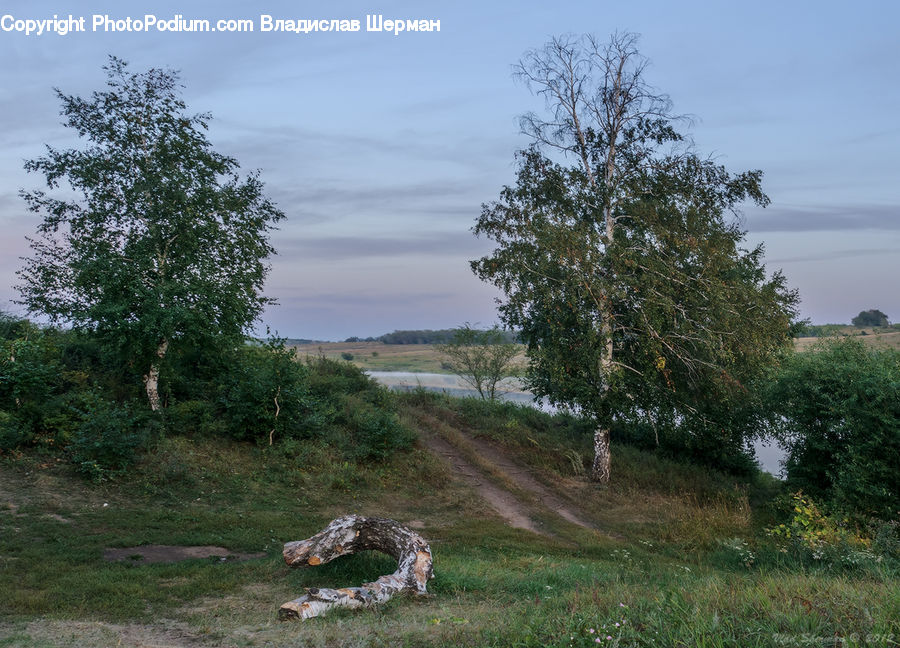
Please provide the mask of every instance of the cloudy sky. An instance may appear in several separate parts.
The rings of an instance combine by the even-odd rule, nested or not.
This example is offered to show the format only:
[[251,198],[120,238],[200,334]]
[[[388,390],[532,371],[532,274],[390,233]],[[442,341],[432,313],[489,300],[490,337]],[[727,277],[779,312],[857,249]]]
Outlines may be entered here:
[[[676,111],[697,116],[692,131],[699,152],[714,155],[731,170],[762,169],[771,207],[744,212],[749,246],[764,240],[768,269],[781,269],[802,295],[802,314],[817,323],[847,322],[862,309],[878,308],[900,322],[900,161],[899,4],[892,2],[846,2],[590,1],[320,2],[208,2],[24,2],[4,0],[0,14],[23,20],[72,15],[86,17],[87,33],[29,35],[0,30],[0,308],[23,315],[12,286],[38,219],[25,211],[18,190],[39,187],[42,178],[24,173],[22,161],[42,154],[44,144],[67,148],[78,143],[61,125],[54,86],[69,94],[86,94],[104,86],[103,66],[109,53],[128,60],[134,69],[169,67],[180,71],[189,109],[213,114],[210,137],[217,150],[237,158],[245,170],[260,169],[269,194],[289,217],[272,239],[277,251],[266,290],[281,302],[265,314],[264,323],[286,336],[333,340],[412,328],[439,328],[496,321],[495,292],[472,276],[467,263],[490,249],[469,232],[483,202],[493,200],[514,175],[514,152],[529,143],[518,129],[517,115],[543,105],[511,77],[511,66],[527,51],[562,33],[631,31],[641,34],[640,50],[653,61],[646,78],[672,98]],[[92,15],[141,18],[148,13],[160,18],[251,19],[254,33],[107,33],[91,31]],[[260,33],[261,14],[288,19],[359,19],[360,33]],[[441,32],[393,34],[364,31],[369,13],[391,18],[441,20]]]

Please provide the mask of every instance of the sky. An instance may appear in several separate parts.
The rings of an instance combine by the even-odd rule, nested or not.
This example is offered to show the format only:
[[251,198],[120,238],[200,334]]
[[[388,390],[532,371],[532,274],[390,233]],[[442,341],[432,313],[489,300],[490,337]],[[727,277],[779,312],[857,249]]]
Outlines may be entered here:
[[[496,200],[503,185],[514,182],[516,151],[530,144],[517,125],[521,113],[543,110],[543,102],[512,78],[512,66],[528,51],[561,34],[590,32],[604,39],[617,30],[640,34],[640,51],[651,60],[646,80],[671,97],[676,112],[694,116],[690,131],[699,153],[712,155],[731,171],[762,169],[770,207],[743,210],[748,248],[764,242],[767,270],[781,270],[801,297],[801,315],[816,323],[847,322],[862,310],[876,307],[900,322],[900,82],[900,40],[896,35],[900,5],[891,1],[829,2],[570,1],[342,2],[244,2],[55,2],[4,0],[0,12],[17,20],[85,16],[86,33],[28,35],[0,30],[0,309],[25,316],[13,286],[40,218],[26,211],[18,191],[42,187],[42,177],[24,172],[23,161],[42,155],[46,144],[60,149],[79,145],[76,134],[62,127],[53,87],[77,96],[104,89],[103,65],[111,54],[127,60],[135,71],[159,66],[179,70],[190,112],[212,112],[209,137],[218,152],[237,158],[244,172],[259,170],[268,194],[288,216],[270,240],[279,253],[273,258],[265,293],[278,299],[258,324],[286,337],[331,340],[379,335],[398,329],[435,329],[496,322],[497,290],[474,277],[467,262],[491,251],[490,241],[476,239],[470,231],[484,203]],[[254,33],[94,32],[91,28],[93,14],[124,18],[250,19]],[[357,19],[363,27],[358,33],[260,32],[263,14],[279,19]],[[388,18],[440,20],[440,31],[398,34],[366,31],[366,15]]]

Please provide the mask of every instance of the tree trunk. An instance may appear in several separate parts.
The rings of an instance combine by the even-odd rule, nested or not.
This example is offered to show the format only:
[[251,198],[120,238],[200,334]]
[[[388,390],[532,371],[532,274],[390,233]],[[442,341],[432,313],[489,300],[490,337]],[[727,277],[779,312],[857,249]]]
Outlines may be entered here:
[[313,566],[326,563],[340,556],[366,550],[379,550],[398,560],[398,568],[393,574],[379,577],[375,582],[365,583],[361,586],[337,589],[309,588],[303,596],[282,605],[279,611],[279,619],[308,619],[322,614],[335,607],[363,607],[386,601],[399,592],[408,590],[420,595],[426,595],[427,580],[433,577],[432,556],[428,543],[416,533],[392,520],[381,518],[369,518],[352,515],[334,520],[319,533],[305,540],[285,543],[283,555],[288,566]]
[[594,457],[592,467],[591,477],[593,480],[604,484],[609,482],[610,478],[611,452],[610,454],[610,437],[609,430],[605,428],[599,427],[595,430],[594,437]]
[[158,390],[158,385],[160,364],[166,353],[169,344],[167,340],[163,340],[159,345],[156,352],[157,359],[152,362],[148,372],[143,378],[144,383],[150,406],[153,412],[160,410],[160,400]]

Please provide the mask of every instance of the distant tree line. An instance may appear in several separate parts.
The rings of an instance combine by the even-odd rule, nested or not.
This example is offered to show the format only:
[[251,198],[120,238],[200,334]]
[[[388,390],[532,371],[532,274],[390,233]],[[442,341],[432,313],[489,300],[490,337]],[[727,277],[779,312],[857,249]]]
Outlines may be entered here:
[[847,327],[847,324],[836,324],[832,323],[819,325],[805,324],[797,328],[796,337],[831,337],[841,335]]
[[[802,322],[795,330],[795,337],[831,337],[847,334],[848,324],[830,324],[814,325]],[[856,328],[881,327],[891,327],[888,315],[877,309],[870,309],[861,312],[851,320],[851,325]]]
[[[452,342],[459,329],[448,329],[432,330],[428,329],[420,330],[396,330],[391,333],[385,334],[378,337],[370,337],[362,338],[355,336],[343,340],[348,343],[361,342],[380,342],[386,344],[448,344]],[[519,343],[517,332],[500,329],[496,337],[498,344],[510,344]]]

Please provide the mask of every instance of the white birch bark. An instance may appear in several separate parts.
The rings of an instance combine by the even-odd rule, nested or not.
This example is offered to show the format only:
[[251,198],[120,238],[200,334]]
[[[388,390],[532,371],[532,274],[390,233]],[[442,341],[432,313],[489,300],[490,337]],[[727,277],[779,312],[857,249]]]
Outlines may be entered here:
[[160,399],[158,391],[160,364],[165,356],[169,344],[167,340],[163,340],[158,347],[156,351],[156,360],[152,361],[148,372],[143,378],[148,399],[152,411],[158,411],[160,408]]
[[309,588],[303,596],[282,605],[279,611],[279,619],[309,619],[320,615],[336,607],[362,607],[384,602],[399,592],[410,591],[418,595],[426,595],[427,581],[433,577],[432,555],[428,544],[420,535],[392,520],[381,518],[371,518],[352,515],[336,519],[319,533],[305,540],[286,543],[283,550],[284,559],[289,566],[313,566],[326,563],[340,556],[366,550],[379,550],[398,560],[398,569],[392,574],[379,577],[376,581],[353,587],[335,589]]

